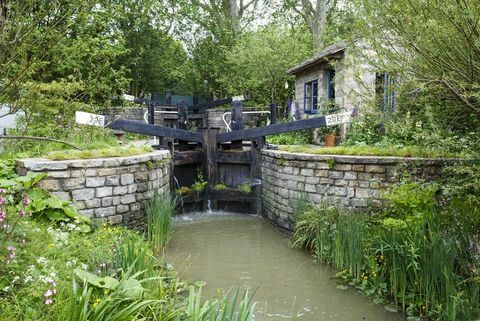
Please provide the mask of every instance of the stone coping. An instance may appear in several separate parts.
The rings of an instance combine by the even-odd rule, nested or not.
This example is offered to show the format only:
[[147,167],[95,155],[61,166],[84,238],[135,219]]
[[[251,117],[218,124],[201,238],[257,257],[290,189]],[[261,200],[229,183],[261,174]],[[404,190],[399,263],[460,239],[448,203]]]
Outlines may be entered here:
[[[461,159],[453,158],[429,158],[409,157],[387,156],[365,156],[322,154],[295,153],[286,151],[276,150],[262,150],[260,154],[278,159],[312,161],[325,161],[332,160],[336,163],[352,163],[375,164],[397,164],[401,162],[406,162],[410,163],[419,162],[423,164],[439,165],[452,164],[459,161]],[[470,159],[465,159],[465,161],[473,161]]]
[[148,161],[159,161],[170,157],[169,151],[163,150],[160,151],[156,151],[144,154],[129,156],[104,158],[86,159],[64,160],[53,160],[42,158],[36,158],[20,159],[16,161],[17,166],[23,167],[30,171],[60,170],[64,170],[70,168],[108,167],[115,167],[125,165],[130,165],[140,163],[144,163]]

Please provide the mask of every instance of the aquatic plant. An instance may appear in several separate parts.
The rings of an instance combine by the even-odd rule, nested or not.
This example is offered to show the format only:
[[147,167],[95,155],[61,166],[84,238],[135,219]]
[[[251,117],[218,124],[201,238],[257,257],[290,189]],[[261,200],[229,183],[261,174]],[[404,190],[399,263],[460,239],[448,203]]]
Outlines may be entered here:
[[228,187],[223,183],[219,183],[215,185],[214,188],[215,191],[222,191],[226,189]]
[[155,193],[154,197],[146,203],[147,225],[147,239],[155,252],[160,252],[166,245],[170,239],[172,234],[173,220],[173,215],[176,205],[174,200],[168,195],[160,195]]
[[250,184],[246,183],[242,184],[241,184],[236,187],[237,190],[245,194],[250,194],[252,192],[252,188],[251,188]]
[[[480,305],[479,260],[474,253],[479,249],[475,233],[469,225],[475,223],[478,229],[478,220],[468,220],[469,214],[453,215],[459,209],[458,205],[441,208],[435,201],[436,187],[415,183],[407,183],[395,187],[387,194],[392,205],[381,213],[367,215],[355,213],[346,214],[335,207],[304,205],[298,214],[293,236],[292,245],[309,249],[320,261],[332,263],[340,272],[336,276],[355,286],[378,302],[387,303],[392,300],[395,306],[401,306],[407,315],[430,320],[472,320],[480,314]],[[469,211],[478,213],[473,204]]]

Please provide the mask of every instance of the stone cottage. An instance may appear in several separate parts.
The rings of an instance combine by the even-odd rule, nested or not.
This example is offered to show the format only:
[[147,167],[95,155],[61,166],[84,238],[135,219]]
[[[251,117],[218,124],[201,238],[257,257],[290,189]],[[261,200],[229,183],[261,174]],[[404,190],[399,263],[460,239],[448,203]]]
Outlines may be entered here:
[[378,102],[378,108],[386,111],[395,109],[395,95],[391,88],[394,80],[387,73],[376,70],[363,59],[373,53],[361,42],[350,43],[346,42],[340,42],[326,48],[311,58],[288,70],[287,73],[295,76],[295,100],[299,103],[300,111],[305,115],[326,114],[335,112],[350,111],[356,108],[360,110],[373,96]]

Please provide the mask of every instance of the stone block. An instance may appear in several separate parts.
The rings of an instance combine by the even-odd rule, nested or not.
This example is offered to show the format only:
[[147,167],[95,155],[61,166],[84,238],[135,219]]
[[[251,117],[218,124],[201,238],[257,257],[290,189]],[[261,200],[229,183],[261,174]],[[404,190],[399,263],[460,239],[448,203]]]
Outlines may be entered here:
[[342,187],[332,186],[328,189],[327,194],[330,195],[344,197],[347,195],[347,191],[345,187]]
[[121,198],[121,204],[130,204],[136,202],[135,194],[126,194],[128,195],[123,195]]
[[85,178],[81,177],[77,178],[72,178],[66,179],[62,182],[62,186],[64,191],[69,191],[71,190],[83,188],[85,183]]
[[310,176],[314,176],[314,172],[315,173],[313,169],[311,169],[303,168],[302,170],[301,168],[300,175],[310,177]]
[[340,180],[335,180],[334,183],[334,185],[339,186],[348,186],[348,181],[343,179],[338,179]]
[[113,196],[112,199],[112,205],[119,205],[121,202],[121,196]]
[[148,172],[148,180],[156,180],[158,177],[157,172],[156,170],[152,170]]
[[92,209],[82,209],[84,210],[79,210],[78,213],[83,216],[88,218],[92,218],[94,215],[94,210]]
[[85,183],[86,187],[100,187],[105,185],[105,177],[87,177]]
[[318,169],[322,169],[326,170],[331,168],[330,167],[328,163],[324,162],[317,162],[316,164],[316,168]]
[[47,173],[47,176],[50,178],[69,178],[71,174],[70,171],[51,171]]
[[350,200],[350,206],[354,208],[362,208],[367,207],[368,203],[368,200],[363,198],[361,199],[354,198]]
[[316,170],[315,171],[315,176],[318,177],[328,177],[328,170],[326,169],[318,169]]
[[121,215],[112,215],[114,216],[109,216],[108,219],[109,224],[113,225],[120,224],[123,220],[123,216]]
[[111,216],[116,214],[116,207],[114,206],[110,206],[112,207],[108,207],[96,208],[94,211],[96,217],[104,217]]
[[148,190],[148,187],[147,182],[143,182],[145,183],[138,183],[137,186],[137,192],[144,192]]
[[141,208],[139,203],[134,203],[130,204],[130,211],[139,211]]
[[72,199],[75,201],[79,201],[90,200],[94,198],[95,196],[95,190],[93,189],[79,189],[71,192],[72,196]]
[[98,175],[101,176],[109,176],[117,174],[117,169],[115,168],[103,168],[98,170]]
[[101,206],[104,207],[112,206],[113,204],[113,197],[105,197],[101,199]]
[[120,185],[120,176],[118,175],[110,175],[112,176],[107,176],[105,179],[105,185],[108,186],[116,186]]
[[113,195],[123,195],[127,193],[128,191],[128,187],[126,186],[115,186],[117,187],[113,187]]
[[328,176],[329,178],[338,179],[342,179],[344,175],[344,172],[340,171],[331,171],[333,170],[329,171]]
[[386,171],[386,170],[385,166],[375,165],[366,165],[365,168],[365,172],[370,173],[385,173]]
[[51,193],[59,199],[63,201],[70,201],[71,199],[70,194],[67,192],[53,192]]
[[356,180],[358,175],[357,172],[352,171],[348,171],[344,173],[344,179],[347,180]]
[[39,182],[38,185],[41,188],[50,191],[57,191],[60,189],[60,185],[58,181],[54,179],[44,179]]
[[118,205],[116,208],[117,213],[124,213],[129,212],[130,208],[129,205],[120,204],[122,205]]
[[312,184],[314,185],[319,184],[320,180],[320,178],[318,177],[307,177],[305,181],[306,184]]
[[70,176],[73,178],[77,178],[86,176],[85,175],[85,171],[84,169],[80,169],[78,170],[74,170],[70,171]]
[[101,206],[101,200],[96,198],[91,200],[86,200],[85,203],[86,208],[97,208]]
[[[134,174],[134,178],[135,182],[145,182],[149,180],[148,177],[148,172],[137,172]],[[123,183],[123,178],[122,180],[122,185],[126,185],[124,184]],[[129,184],[133,183],[132,181],[131,183],[127,183]]]
[[352,170],[357,172],[361,172],[365,171],[365,165],[352,165]]
[[352,169],[352,165],[348,164],[334,164],[333,166],[333,170],[346,171],[348,171]]
[[96,197],[101,198],[114,195],[113,194],[113,187],[108,186],[106,187],[99,187],[95,189],[95,193]]
[[367,188],[356,188],[355,191],[355,197],[358,198],[370,198],[372,195],[372,190],[371,190]]
[[361,180],[366,180],[364,181],[371,180],[373,177],[373,175],[368,173],[358,173],[358,179]]
[[93,168],[89,168],[85,170],[84,176],[87,177],[97,177],[98,175],[99,170],[94,168],[92,169]]
[[303,189],[307,192],[314,193],[316,193],[316,186],[311,184],[305,184],[305,189]]
[[121,185],[129,185],[134,183],[134,175],[129,173],[127,174],[122,174],[121,177]]
[[127,193],[135,193],[137,190],[137,184],[134,184],[127,186]]

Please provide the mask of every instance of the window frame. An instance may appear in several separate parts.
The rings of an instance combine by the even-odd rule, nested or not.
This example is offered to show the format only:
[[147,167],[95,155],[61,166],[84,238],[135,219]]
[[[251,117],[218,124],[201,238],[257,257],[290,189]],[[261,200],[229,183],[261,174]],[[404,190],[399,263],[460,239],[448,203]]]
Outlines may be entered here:
[[[309,81],[304,83],[303,107],[304,113],[305,114],[317,114],[318,110],[318,79],[314,79],[316,80]],[[307,110],[307,99],[309,100],[310,106],[310,110]],[[307,97],[307,88],[311,89],[310,90],[310,95],[311,96]],[[314,90],[315,86],[316,84],[316,91]]]

